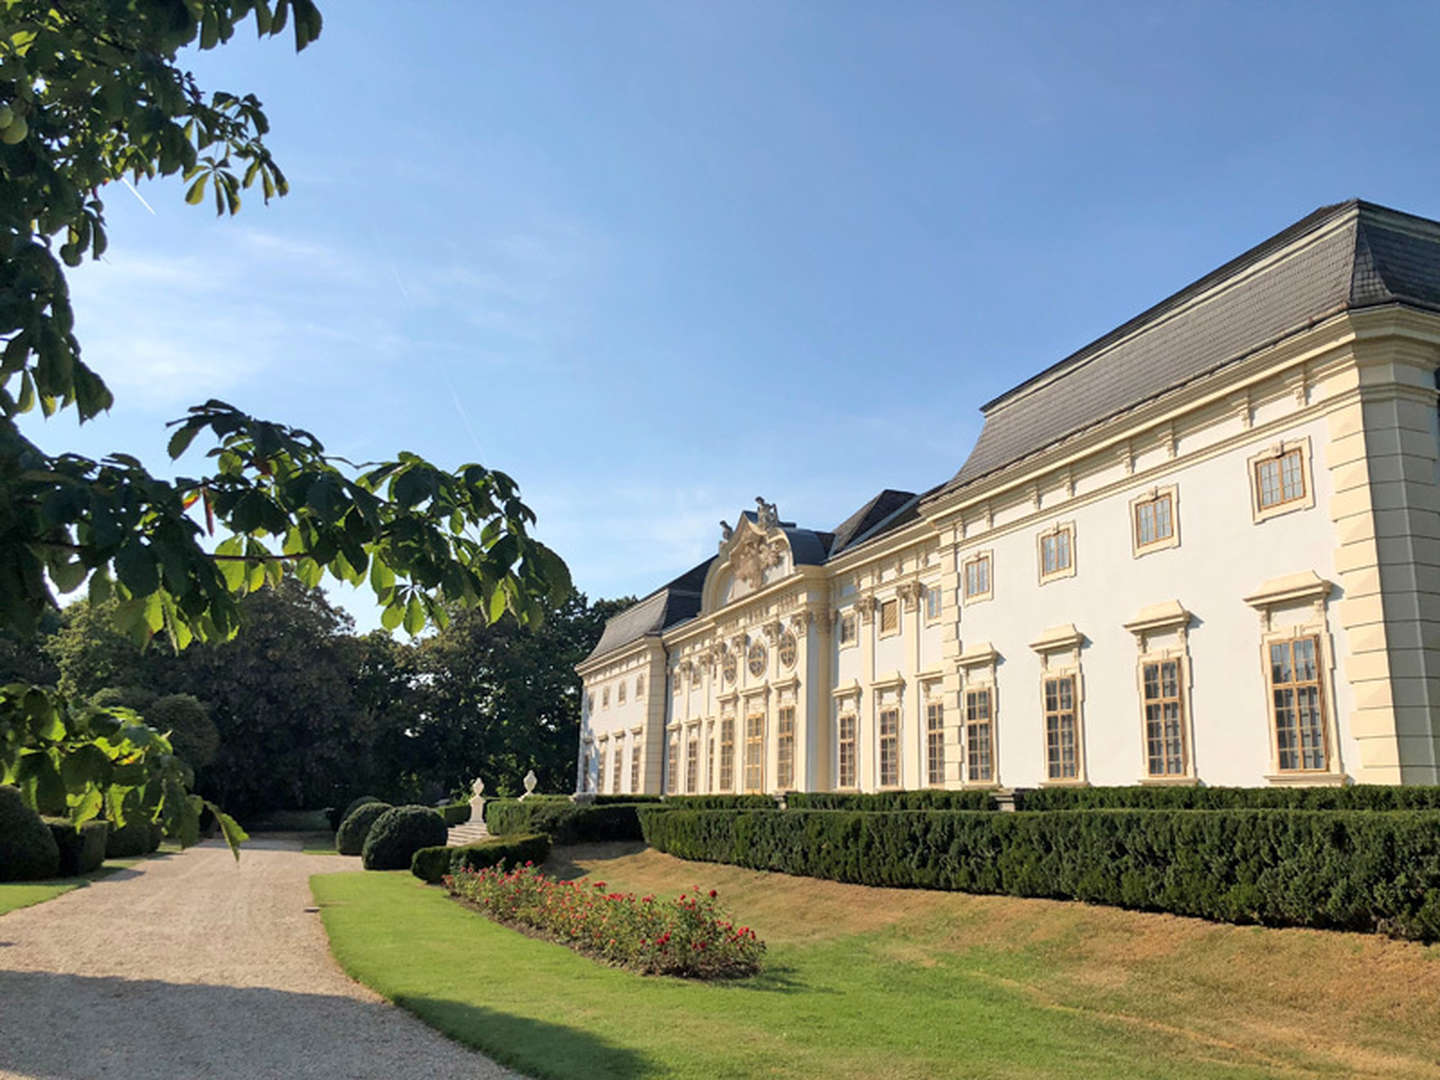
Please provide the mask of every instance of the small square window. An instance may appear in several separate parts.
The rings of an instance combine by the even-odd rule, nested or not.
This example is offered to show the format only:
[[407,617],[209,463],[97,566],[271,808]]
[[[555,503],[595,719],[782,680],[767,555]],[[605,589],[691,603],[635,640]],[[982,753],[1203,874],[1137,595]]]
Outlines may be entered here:
[[882,636],[894,634],[899,632],[899,599],[890,599],[882,602],[880,608],[880,632]]
[[1073,523],[1066,523],[1038,536],[1039,579],[1042,584],[1058,578],[1073,576],[1075,572],[1075,544]]
[[1255,522],[1296,510],[1314,507],[1314,490],[1309,477],[1308,439],[1278,443],[1265,451],[1250,458],[1252,513]]
[[1135,556],[1179,546],[1178,489],[1172,486],[1152,488],[1131,501],[1132,519],[1132,549]]

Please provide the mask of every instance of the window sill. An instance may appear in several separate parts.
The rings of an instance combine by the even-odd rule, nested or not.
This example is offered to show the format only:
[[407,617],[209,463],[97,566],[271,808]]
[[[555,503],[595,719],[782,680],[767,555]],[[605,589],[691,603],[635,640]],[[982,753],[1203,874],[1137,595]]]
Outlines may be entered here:
[[1276,786],[1302,786],[1333,787],[1344,786],[1348,780],[1345,774],[1333,772],[1309,772],[1297,771],[1268,774],[1264,777],[1267,783]]
[[1195,776],[1146,776],[1138,780],[1139,786],[1158,787],[1196,787],[1199,783]]
[[1066,778],[1064,779],[1047,779],[1040,782],[1040,787],[1069,788],[1074,788],[1087,787],[1091,786],[1087,778]]

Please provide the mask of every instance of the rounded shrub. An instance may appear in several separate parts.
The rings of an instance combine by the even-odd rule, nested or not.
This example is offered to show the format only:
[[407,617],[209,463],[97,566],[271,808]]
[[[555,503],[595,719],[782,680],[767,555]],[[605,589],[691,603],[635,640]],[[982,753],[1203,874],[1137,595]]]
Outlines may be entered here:
[[92,820],[84,823],[77,829],[67,818],[55,817],[45,817],[44,821],[56,843],[59,851],[59,876],[69,877],[88,873],[98,868],[104,860],[109,830],[108,823],[102,820]]
[[448,837],[448,829],[442,816],[432,808],[416,805],[407,805],[388,810],[375,820],[363,845],[362,862],[364,868],[378,870],[409,869],[415,852],[422,848],[443,845]]
[[354,799],[342,809],[337,807],[329,810],[331,828],[338,832],[340,826],[358,807],[367,803],[383,801],[376,797],[371,795],[363,795]]
[[345,816],[336,834],[336,850],[343,855],[361,855],[368,835],[375,821],[385,813],[393,808],[390,804],[377,801],[369,801],[357,806]]
[[26,805],[18,788],[0,785],[0,880],[37,880],[56,876],[59,870],[60,852],[50,829],[36,812]]
[[194,769],[202,768],[213,763],[220,748],[220,734],[205,705],[191,694],[173,694],[160,697],[142,710],[147,724],[163,732],[169,732],[174,753]]

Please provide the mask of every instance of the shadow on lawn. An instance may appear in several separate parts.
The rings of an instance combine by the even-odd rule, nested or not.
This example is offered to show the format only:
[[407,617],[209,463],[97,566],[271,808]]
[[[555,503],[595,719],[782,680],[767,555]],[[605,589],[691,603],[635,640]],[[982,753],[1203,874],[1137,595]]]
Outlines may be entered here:
[[561,880],[577,880],[592,874],[594,870],[580,865],[579,860],[594,862],[629,857],[646,850],[647,846],[643,841],[596,843],[554,848],[543,868],[548,875]]
[[[103,1074],[143,1080],[188,1076],[219,1080],[318,1075],[351,1078],[425,1077],[434,1080],[488,1075],[483,1062],[439,1038],[425,1039],[410,1020],[387,1005],[338,996],[271,989],[0,970],[0,1001],[5,1002],[5,1038],[0,1041],[0,1073],[70,1080]],[[446,1000],[418,996],[397,1002],[446,1034],[521,1070],[589,1077],[649,1077],[662,1075],[660,1068],[641,1055],[573,1029]]]

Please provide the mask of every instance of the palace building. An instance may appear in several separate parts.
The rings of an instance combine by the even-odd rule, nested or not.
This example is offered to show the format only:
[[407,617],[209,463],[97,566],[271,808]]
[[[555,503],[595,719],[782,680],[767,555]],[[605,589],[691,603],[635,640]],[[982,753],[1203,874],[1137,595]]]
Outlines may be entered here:
[[1440,783],[1440,444],[1436,376],[1440,361],[1440,223],[1355,200],[1323,208],[980,408],[984,426],[969,457],[949,481],[924,493],[885,489],[832,529],[798,527],[763,499],[723,529],[717,553],[610,620],[595,651],[576,668],[585,684],[576,790],[607,793],[719,793],[1066,785]]

